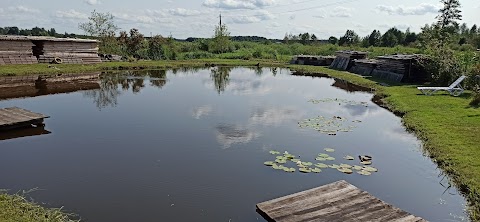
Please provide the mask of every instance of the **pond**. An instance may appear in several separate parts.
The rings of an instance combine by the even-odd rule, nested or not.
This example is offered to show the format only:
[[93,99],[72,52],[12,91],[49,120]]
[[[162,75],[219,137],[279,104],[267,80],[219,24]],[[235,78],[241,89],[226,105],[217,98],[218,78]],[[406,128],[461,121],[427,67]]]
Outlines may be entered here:
[[[448,180],[430,159],[423,155],[420,141],[404,129],[400,118],[371,102],[373,96],[370,92],[352,91],[355,87],[330,78],[295,76],[289,70],[272,68],[210,68],[193,70],[160,70],[131,72],[127,71],[103,74],[98,89],[35,97],[0,101],[0,108],[16,106],[52,116],[45,121],[47,134],[0,141],[0,187],[11,191],[39,189],[29,194],[33,199],[50,207],[65,207],[66,211],[78,214],[87,221],[265,221],[255,211],[255,204],[261,202],[341,180],[345,180],[383,200],[411,213],[431,221],[466,221],[464,198],[453,188],[449,188]],[[275,160],[275,155],[269,154],[270,150],[287,151],[305,161],[315,162],[318,153],[326,153],[325,148],[334,148],[328,154],[336,159],[328,163],[360,164],[356,161],[343,160],[344,156],[370,155],[378,171],[369,176],[342,173],[334,169],[323,169],[321,173],[287,173],[264,165],[265,161]],[[300,127],[303,120],[314,119],[320,117],[331,120],[331,127],[337,127],[338,133],[313,127]]]

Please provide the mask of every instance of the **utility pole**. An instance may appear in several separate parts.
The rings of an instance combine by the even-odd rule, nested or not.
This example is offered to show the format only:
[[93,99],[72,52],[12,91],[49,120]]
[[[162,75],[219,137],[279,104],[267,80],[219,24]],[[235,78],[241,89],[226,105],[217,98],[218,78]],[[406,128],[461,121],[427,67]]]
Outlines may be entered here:
[[219,24],[221,34],[222,32],[223,34],[222,21],[222,17],[221,12],[219,16],[220,19]]

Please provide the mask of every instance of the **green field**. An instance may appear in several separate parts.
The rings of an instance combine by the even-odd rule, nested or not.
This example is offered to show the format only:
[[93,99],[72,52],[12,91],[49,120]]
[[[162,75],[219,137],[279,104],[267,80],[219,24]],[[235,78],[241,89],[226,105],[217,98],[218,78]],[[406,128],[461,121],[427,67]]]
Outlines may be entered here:
[[[402,116],[405,126],[419,137],[424,143],[425,153],[433,159],[450,177],[454,185],[464,193],[471,204],[471,218],[475,221],[480,219],[480,162],[478,158],[480,154],[480,109],[470,106],[471,92],[467,91],[461,97],[453,97],[444,93],[439,93],[433,96],[424,96],[416,89],[417,85],[399,84],[389,84],[392,86],[383,86],[379,84],[381,81],[366,78],[346,72],[338,71],[322,67],[290,65],[274,60],[225,60],[210,60],[172,61],[153,61],[106,63],[95,65],[54,65],[59,69],[50,68],[45,64],[10,66],[3,66],[0,70],[0,76],[7,76],[35,74],[47,74],[89,72],[107,70],[132,69],[157,69],[187,67],[205,67],[206,63],[228,66],[252,66],[258,63],[262,66],[287,67],[297,71],[313,74],[326,74],[332,77],[342,79],[356,84],[374,89],[377,95],[384,101],[384,105],[392,111]],[[11,221],[28,221],[19,216],[19,212],[34,212],[40,208],[36,206],[32,208],[23,208],[25,202],[13,197],[2,195],[0,199],[0,220],[7,217]]]

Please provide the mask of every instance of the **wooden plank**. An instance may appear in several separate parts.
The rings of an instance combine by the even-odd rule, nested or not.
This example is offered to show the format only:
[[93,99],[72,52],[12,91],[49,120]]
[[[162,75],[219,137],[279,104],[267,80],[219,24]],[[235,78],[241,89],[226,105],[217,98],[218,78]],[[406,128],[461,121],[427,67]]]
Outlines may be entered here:
[[301,192],[276,199],[257,204],[257,211],[269,221],[284,222],[330,221],[400,221],[404,222],[411,221],[426,221],[421,218],[412,215],[400,209],[388,204],[344,181],[339,181],[334,183]]
[[12,107],[10,108],[0,109],[0,129],[4,130],[19,127],[27,126],[33,124],[38,124],[42,123],[44,118],[50,118],[47,116],[42,114],[36,113],[23,109],[16,107]]

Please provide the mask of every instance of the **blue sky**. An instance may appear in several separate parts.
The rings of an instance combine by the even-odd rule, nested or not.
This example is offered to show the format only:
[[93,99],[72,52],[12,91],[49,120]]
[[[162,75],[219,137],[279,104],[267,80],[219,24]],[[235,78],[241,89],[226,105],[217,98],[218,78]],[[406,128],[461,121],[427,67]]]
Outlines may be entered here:
[[[165,36],[171,35],[177,38],[196,37],[212,37],[214,27],[218,22],[218,14],[223,13],[223,20],[227,25],[232,35],[256,35],[271,38],[283,38],[286,33],[294,33],[307,32],[316,34],[320,38],[343,35],[346,29],[353,29],[361,36],[367,35],[374,29],[378,29],[383,32],[393,26],[403,30],[409,27],[413,31],[419,31],[424,24],[433,23],[440,5],[438,0],[425,0],[420,2],[416,0],[264,0],[188,0],[184,1],[162,0],[138,0],[132,1],[101,0],[0,0],[0,27],[7,26],[17,26],[23,28],[30,28],[36,26],[48,28],[53,27],[59,32],[67,32],[82,33],[78,28],[78,23],[86,21],[91,11],[109,12],[113,14],[119,27],[124,31],[134,27],[138,29],[147,36],[158,34]],[[474,24],[480,25],[480,0],[461,0],[463,20],[470,26]]]

